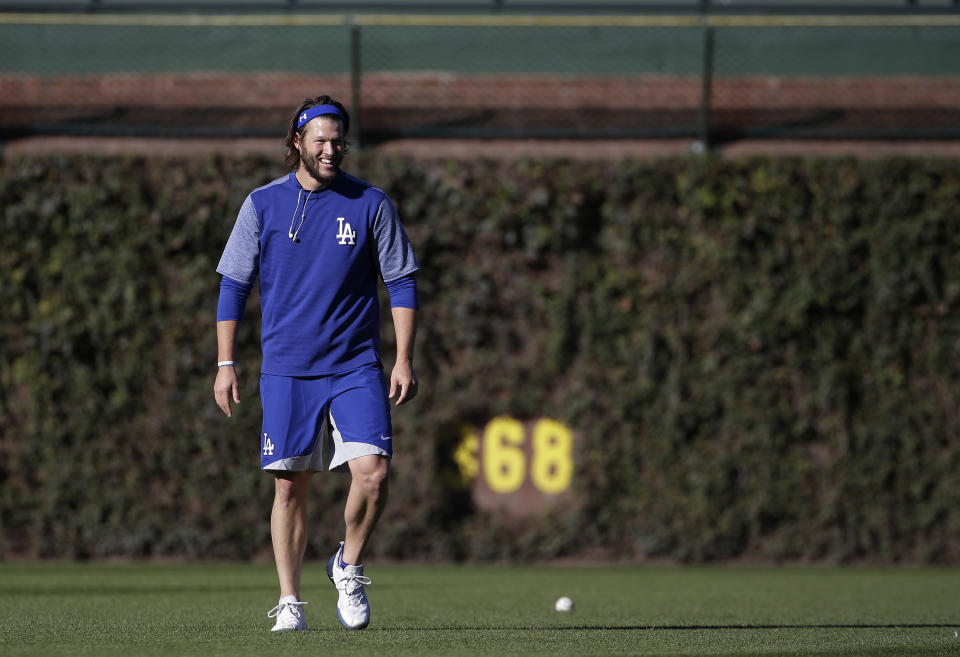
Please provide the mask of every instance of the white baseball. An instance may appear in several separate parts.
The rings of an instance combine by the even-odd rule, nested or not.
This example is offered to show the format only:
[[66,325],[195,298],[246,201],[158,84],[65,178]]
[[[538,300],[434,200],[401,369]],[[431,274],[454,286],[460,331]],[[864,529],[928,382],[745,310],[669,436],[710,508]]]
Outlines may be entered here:
[[571,598],[564,596],[557,599],[555,606],[556,611],[561,612],[566,612],[573,610],[574,604]]

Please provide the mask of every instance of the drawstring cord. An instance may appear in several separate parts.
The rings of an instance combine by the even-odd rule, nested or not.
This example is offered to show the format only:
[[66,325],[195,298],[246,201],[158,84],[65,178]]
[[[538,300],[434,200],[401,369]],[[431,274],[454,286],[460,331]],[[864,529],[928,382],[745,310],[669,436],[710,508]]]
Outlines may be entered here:
[[302,189],[298,191],[298,197],[296,206],[292,216],[291,223],[288,232],[288,237],[297,243],[299,232],[303,225],[308,201],[313,191],[313,190],[308,191],[308,195],[304,201],[299,224],[298,225],[296,231],[294,231],[293,226],[296,219],[297,210],[300,209],[300,202],[303,190]]

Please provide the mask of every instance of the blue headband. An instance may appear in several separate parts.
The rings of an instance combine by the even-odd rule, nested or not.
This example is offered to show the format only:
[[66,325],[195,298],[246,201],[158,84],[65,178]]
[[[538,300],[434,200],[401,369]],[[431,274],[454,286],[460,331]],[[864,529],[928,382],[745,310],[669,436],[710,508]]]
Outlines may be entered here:
[[333,105],[326,104],[312,107],[301,113],[298,118],[297,130],[301,129],[306,123],[319,116],[324,115],[334,115],[340,118],[342,121],[346,119],[340,109]]

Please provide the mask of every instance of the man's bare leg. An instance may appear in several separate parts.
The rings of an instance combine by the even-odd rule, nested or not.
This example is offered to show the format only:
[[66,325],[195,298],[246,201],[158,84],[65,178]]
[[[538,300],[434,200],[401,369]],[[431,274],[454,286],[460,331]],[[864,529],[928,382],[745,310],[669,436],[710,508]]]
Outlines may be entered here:
[[271,533],[276,565],[280,586],[280,596],[294,595],[299,600],[301,575],[307,539],[306,523],[307,513],[307,499],[313,471],[275,473],[275,494],[271,517]]
[[342,557],[346,564],[360,565],[367,542],[387,502],[388,492],[389,458],[378,455],[367,455],[348,462],[352,477],[344,512],[346,531]]

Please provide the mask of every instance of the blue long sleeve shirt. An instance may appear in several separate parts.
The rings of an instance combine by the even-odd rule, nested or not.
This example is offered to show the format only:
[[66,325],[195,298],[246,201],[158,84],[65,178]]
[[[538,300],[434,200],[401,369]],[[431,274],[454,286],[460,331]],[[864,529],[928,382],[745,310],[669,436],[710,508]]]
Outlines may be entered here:
[[[420,268],[393,204],[382,190],[342,171],[331,185],[317,190],[304,190],[293,172],[253,191],[244,202],[216,270],[225,277],[224,284],[244,298],[259,275],[262,322],[262,373],[286,376],[313,376],[340,372],[380,361],[378,276],[386,282],[394,306],[416,307],[416,290],[411,275]],[[223,291],[217,320],[240,319],[235,308],[225,308]],[[395,290],[402,299],[399,303],[393,297]]]

